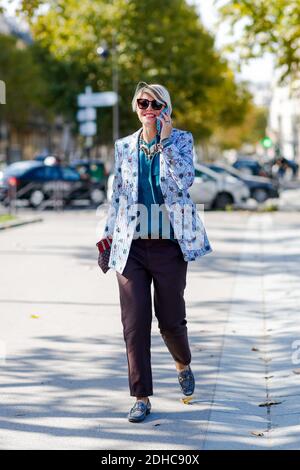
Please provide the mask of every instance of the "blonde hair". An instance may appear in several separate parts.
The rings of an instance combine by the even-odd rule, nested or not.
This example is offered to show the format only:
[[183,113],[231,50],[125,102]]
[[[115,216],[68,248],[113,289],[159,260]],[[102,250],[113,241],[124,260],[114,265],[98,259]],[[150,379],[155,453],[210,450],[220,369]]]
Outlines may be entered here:
[[167,105],[171,116],[172,111],[172,107],[170,95],[167,89],[163,86],[159,84],[148,84],[145,82],[139,82],[136,88],[132,101],[132,108],[135,113],[137,105],[137,100],[144,91],[151,95],[154,99]]

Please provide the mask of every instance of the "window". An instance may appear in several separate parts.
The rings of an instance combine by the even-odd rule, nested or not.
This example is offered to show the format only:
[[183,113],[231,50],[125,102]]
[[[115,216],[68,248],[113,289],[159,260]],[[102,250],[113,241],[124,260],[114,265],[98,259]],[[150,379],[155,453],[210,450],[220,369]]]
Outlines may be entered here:
[[195,177],[201,177],[203,181],[215,181],[215,179],[211,176],[206,173],[203,172],[203,171],[196,169],[195,170]]
[[65,181],[78,181],[80,180],[80,176],[77,172],[77,171],[69,167],[61,167],[61,169],[62,179]]
[[59,180],[59,175],[57,167],[53,166],[42,166],[42,167],[34,169],[26,175],[26,179],[31,179],[37,181],[44,181],[42,182],[49,181]]

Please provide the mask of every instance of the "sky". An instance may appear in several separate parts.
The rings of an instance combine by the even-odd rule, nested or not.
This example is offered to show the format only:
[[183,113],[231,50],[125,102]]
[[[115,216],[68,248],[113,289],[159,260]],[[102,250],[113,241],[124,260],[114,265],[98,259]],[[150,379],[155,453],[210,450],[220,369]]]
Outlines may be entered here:
[[[206,28],[214,33],[216,37],[216,47],[218,48],[223,46],[232,40],[232,37],[228,35],[226,26],[216,28],[216,24],[218,17],[217,9],[214,4],[214,0],[188,0],[188,2],[196,5],[202,21]],[[248,64],[243,64],[241,74],[237,74],[238,78],[251,81],[256,83],[265,82],[271,82],[273,74],[273,59],[271,54],[266,54],[261,59],[251,59]]]
[[[202,21],[206,28],[214,33],[216,37],[216,47],[218,48],[223,46],[232,38],[228,36],[225,26],[216,28],[216,22],[218,17],[217,13],[217,9],[214,5],[214,0],[187,0],[188,2],[196,5]],[[248,64],[243,64],[241,73],[236,75],[238,79],[248,80],[255,83],[260,82],[271,82],[273,73],[273,61],[270,54],[266,54],[262,59],[252,59]],[[8,5],[10,15],[14,16],[15,6],[18,2],[18,0],[13,0],[12,4],[5,0],[1,3]]]

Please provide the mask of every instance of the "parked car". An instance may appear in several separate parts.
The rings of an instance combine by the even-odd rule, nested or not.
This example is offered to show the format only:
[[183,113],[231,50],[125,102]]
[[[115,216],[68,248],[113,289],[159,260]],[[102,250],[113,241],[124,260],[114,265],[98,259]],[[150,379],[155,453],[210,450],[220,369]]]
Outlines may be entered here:
[[82,181],[88,182],[91,186],[91,197],[94,202],[97,203],[103,202],[105,198],[107,189],[108,175],[104,162],[96,160],[91,161],[89,160],[76,160],[71,162],[70,166],[75,169],[80,175]]
[[90,177],[94,182],[101,183],[104,185],[107,180],[108,174],[104,162],[96,160],[88,161],[90,160],[75,160],[70,163],[70,166],[74,167],[81,174]]
[[69,204],[75,200],[80,199],[88,199],[90,202],[97,203],[93,198],[93,188],[89,183],[82,181],[79,173],[73,168],[56,164],[47,165],[40,161],[30,160],[32,161],[19,161],[8,166],[4,172],[0,186],[0,198],[4,203],[8,203],[8,194],[9,188],[15,188],[18,199],[27,200],[30,206],[36,208],[40,206],[44,203],[56,197],[61,199],[65,205]]
[[263,202],[269,198],[279,198],[278,184],[275,182],[267,178],[258,176],[247,175],[243,173],[235,168],[229,165],[222,163],[213,163],[208,165],[212,170],[220,174],[225,174],[230,175],[235,177],[241,181],[246,184],[250,192],[250,196],[258,202]]
[[113,187],[114,173],[110,173],[108,177],[107,183],[107,187],[106,196],[108,202],[111,202],[113,189],[112,189]]
[[[225,209],[227,205],[231,205],[238,207],[244,203],[250,196],[249,190],[242,182],[235,178],[230,176],[224,177],[213,171],[206,166],[201,164],[195,164],[195,176],[193,184],[189,189],[189,192],[194,202],[204,204],[204,209]],[[110,202],[112,197],[112,189],[114,176],[112,172],[109,176],[107,186],[107,201]]]
[[245,175],[251,175],[262,176],[266,177],[271,176],[267,171],[257,160],[253,159],[246,159],[242,158],[244,159],[239,159],[234,162],[232,166],[238,170],[239,170]]
[[195,176],[193,184],[189,189],[190,194],[195,203],[200,203],[204,204],[205,209],[225,209],[227,205],[232,205],[234,207],[241,207],[251,195],[247,187],[243,182],[232,176],[228,175],[225,177],[212,170],[203,164],[195,163]]

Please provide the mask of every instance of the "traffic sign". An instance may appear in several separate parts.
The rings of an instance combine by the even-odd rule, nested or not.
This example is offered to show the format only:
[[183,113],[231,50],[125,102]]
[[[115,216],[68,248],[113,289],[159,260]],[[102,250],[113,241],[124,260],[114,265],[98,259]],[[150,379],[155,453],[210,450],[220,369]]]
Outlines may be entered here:
[[94,108],[88,107],[90,108],[85,108],[78,111],[77,114],[77,120],[80,122],[88,121],[92,121],[96,120],[96,109]]
[[96,122],[92,121],[88,121],[80,124],[80,134],[84,136],[92,136],[96,135],[97,131],[97,129]]
[[113,106],[117,103],[118,99],[118,95],[114,92],[101,92],[93,93],[90,91],[86,90],[86,93],[83,94],[79,94],[77,98],[78,100],[78,106],[81,107],[104,107]]
[[0,80],[0,104],[6,104],[6,90],[5,83],[4,81]]

